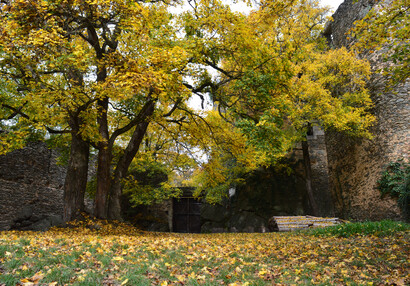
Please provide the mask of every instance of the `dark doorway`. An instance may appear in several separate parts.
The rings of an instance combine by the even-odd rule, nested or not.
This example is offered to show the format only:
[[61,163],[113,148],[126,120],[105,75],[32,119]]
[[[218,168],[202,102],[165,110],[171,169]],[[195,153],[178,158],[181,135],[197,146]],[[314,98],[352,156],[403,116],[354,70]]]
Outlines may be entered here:
[[201,233],[201,216],[200,212],[201,208],[201,201],[197,200],[192,197],[181,197],[183,198],[173,199],[173,231],[180,233]]

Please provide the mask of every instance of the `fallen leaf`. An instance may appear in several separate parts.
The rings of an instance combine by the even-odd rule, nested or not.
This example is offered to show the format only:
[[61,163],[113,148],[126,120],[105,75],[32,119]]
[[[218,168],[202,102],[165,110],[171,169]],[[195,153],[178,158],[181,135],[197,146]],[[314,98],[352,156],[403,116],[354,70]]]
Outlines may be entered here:
[[43,275],[45,274],[41,272],[43,271],[41,271],[37,272],[34,276],[32,276],[30,280],[35,283],[37,284],[38,282],[39,281],[43,279],[45,275]]
[[117,256],[112,259],[115,261],[124,261],[124,258],[119,256]]

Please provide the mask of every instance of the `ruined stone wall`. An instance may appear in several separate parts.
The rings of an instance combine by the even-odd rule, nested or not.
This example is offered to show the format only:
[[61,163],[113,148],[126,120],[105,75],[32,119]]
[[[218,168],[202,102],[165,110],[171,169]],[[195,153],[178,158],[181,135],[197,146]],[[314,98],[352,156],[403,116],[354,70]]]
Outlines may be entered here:
[[[245,177],[245,184],[236,187],[235,192],[220,205],[211,205],[204,203],[201,209],[201,220],[202,224],[201,231],[206,233],[211,232],[265,232],[269,231],[268,222],[271,217],[277,215],[303,215],[309,212],[304,175],[304,169],[302,160],[300,160],[290,162],[293,172],[289,174],[284,170],[276,170],[273,168],[261,168],[257,170]],[[292,154],[296,156],[289,159],[291,160],[298,159],[298,154]]]
[[[22,149],[16,150],[5,155],[0,156],[0,230],[18,229],[21,230],[45,230],[52,226],[63,223],[62,217],[63,213],[63,190],[66,171],[66,166],[63,166],[57,162],[62,153],[55,149],[49,149],[45,142],[32,142]],[[97,157],[91,157],[89,166],[88,177],[89,179],[95,175],[96,171],[95,161]],[[85,212],[92,214],[93,210],[93,200],[85,197]]]
[[[246,183],[236,189],[235,194],[228,199],[221,205],[211,205],[203,204],[201,212],[202,226],[202,232],[264,232],[269,231],[268,222],[272,216],[304,215],[308,214],[312,215],[308,201],[306,187],[306,176],[303,161],[303,154],[301,144],[298,144],[288,158],[292,173],[288,174],[271,168],[267,169],[262,168],[245,178]],[[319,209],[319,215],[329,217],[334,216],[334,206],[331,194],[329,192],[328,161],[327,157],[325,135],[323,130],[317,126],[313,126],[307,137],[311,164],[312,188],[314,197]]]
[[[344,218],[356,220],[376,220],[388,218],[395,219],[403,219],[395,199],[388,197],[381,198],[380,192],[377,188],[377,182],[380,178],[382,171],[389,162],[402,158],[408,161],[410,154],[410,102],[409,98],[410,90],[410,81],[391,92],[384,92],[383,87],[383,79],[376,74],[369,83],[372,99],[375,105],[373,111],[377,119],[377,123],[372,129],[375,138],[371,140],[350,138],[338,133],[326,133],[326,140],[331,192],[334,198],[336,215]],[[346,34],[356,20],[363,18],[373,5],[373,1],[363,0],[356,1],[346,0],[337,10],[333,16],[334,21],[329,24],[326,30],[326,35],[334,47],[349,46]],[[369,58],[374,71],[380,64],[380,56],[376,53]]]
[[63,186],[65,174],[65,168],[56,164],[58,155],[56,151],[51,150],[43,143],[31,143],[25,148],[11,152],[6,155],[0,156],[0,230],[17,229],[29,229],[40,230],[61,222],[63,209]]
[[[317,205],[318,206],[319,216],[330,217],[334,216],[334,206],[333,199],[329,191],[329,183],[328,162],[326,145],[325,134],[323,130],[317,126],[312,126],[312,133],[307,135],[307,140],[309,148],[309,152],[311,167],[312,183],[311,181],[312,187],[313,195]],[[303,157],[302,153],[301,155]]]

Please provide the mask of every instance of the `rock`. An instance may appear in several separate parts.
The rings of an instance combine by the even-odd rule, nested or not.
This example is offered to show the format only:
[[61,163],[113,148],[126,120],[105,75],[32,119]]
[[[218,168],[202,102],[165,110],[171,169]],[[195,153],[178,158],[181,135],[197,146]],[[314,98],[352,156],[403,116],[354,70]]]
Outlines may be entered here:
[[64,223],[63,219],[61,215],[52,215],[47,219],[49,219],[51,226],[58,226],[63,224]]
[[45,219],[43,219],[33,224],[28,227],[27,226],[27,230],[40,231],[45,231],[49,229],[52,226],[49,219],[47,218]]
[[148,231],[163,232],[170,232],[168,222],[154,222],[150,224],[147,229]]
[[217,222],[213,222],[209,221],[202,224],[201,229],[201,233],[223,233],[227,232],[227,230],[223,224],[224,223]]
[[31,206],[25,206],[20,209],[20,210],[17,214],[15,220],[16,221],[21,221],[25,220],[30,219],[30,218],[33,214],[33,207]]
[[229,215],[229,211],[225,206],[219,205],[202,204],[201,209],[201,219],[208,221],[221,222],[227,219]]
[[251,212],[242,212],[234,216],[228,221],[228,225],[231,231],[235,229],[239,232],[261,232],[263,231],[261,230],[266,229],[267,222],[266,224],[265,219]]

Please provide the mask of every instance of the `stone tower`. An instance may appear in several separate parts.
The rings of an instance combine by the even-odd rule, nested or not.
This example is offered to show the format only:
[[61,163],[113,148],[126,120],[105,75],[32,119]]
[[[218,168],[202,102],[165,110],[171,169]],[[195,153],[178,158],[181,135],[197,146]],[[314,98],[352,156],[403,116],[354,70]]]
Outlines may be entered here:
[[[358,220],[376,220],[388,218],[395,219],[403,218],[397,204],[396,200],[388,196],[381,198],[381,194],[377,187],[377,182],[380,178],[382,171],[388,163],[401,159],[408,162],[410,153],[410,81],[397,87],[392,92],[386,92],[383,87],[383,78],[379,75],[375,74],[368,84],[375,107],[373,111],[378,121],[371,130],[374,135],[374,140],[351,138],[338,133],[326,133],[326,140],[330,182],[330,188],[335,204],[336,215],[349,219]],[[349,46],[351,44],[347,38],[346,34],[353,25],[354,21],[362,19],[374,5],[374,1],[368,0],[347,0],[339,6],[333,17],[334,21],[330,22],[325,31],[325,35],[333,47]],[[371,56],[366,56],[375,70],[380,63],[380,54],[376,53]]]

